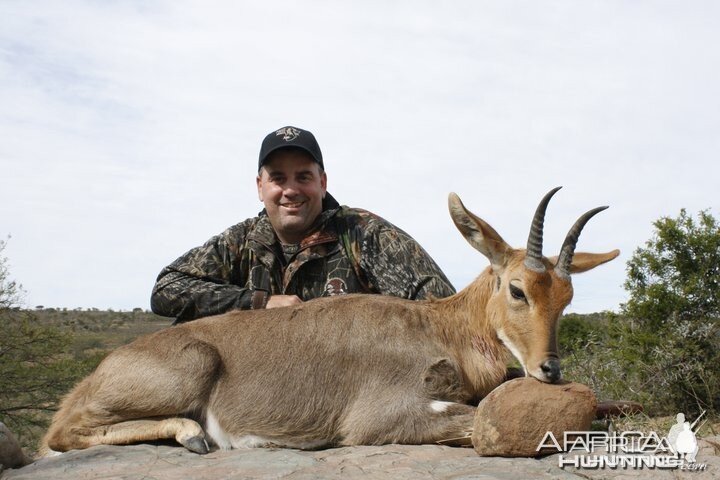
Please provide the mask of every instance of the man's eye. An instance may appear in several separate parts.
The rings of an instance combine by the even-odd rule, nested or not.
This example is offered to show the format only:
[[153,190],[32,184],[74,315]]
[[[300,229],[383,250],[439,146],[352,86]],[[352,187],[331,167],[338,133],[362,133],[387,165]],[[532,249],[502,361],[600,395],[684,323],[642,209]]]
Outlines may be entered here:
[[527,302],[527,299],[522,289],[519,288],[513,285],[510,285],[510,291],[511,295],[514,299],[521,300]]

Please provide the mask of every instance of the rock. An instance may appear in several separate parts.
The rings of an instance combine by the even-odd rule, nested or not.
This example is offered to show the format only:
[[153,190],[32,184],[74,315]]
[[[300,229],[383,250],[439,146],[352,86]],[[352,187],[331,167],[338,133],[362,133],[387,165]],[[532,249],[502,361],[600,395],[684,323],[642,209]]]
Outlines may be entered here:
[[313,479],[364,480],[420,480],[427,479],[480,480],[548,479],[585,480],[717,480],[720,469],[719,445],[720,436],[699,441],[698,462],[705,467],[702,471],[681,471],[673,469],[577,469],[570,467],[558,468],[558,454],[539,459],[527,458],[480,457],[471,448],[455,448],[432,445],[396,445],[348,447],[314,451],[303,451],[288,449],[247,449],[227,451],[214,451],[206,455],[198,455],[178,446],[165,445],[98,446],[41,459],[32,464],[16,470],[7,470],[0,475],[0,480],[93,480],[97,479],[152,480],[173,480],[177,479],[210,480],[231,478],[308,480]]
[[156,480],[174,480],[178,479],[209,480],[233,478],[252,479],[271,479],[286,478],[296,480],[327,479],[350,480],[424,480],[496,479],[511,480],[519,478],[548,479],[577,479],[574,475],[532,459],[485,458],[477,456],[471,448],[456,448],[434,445],[397,445],[345,447],[316,451],[304,451],[289,449],[243,449],[227,451],[214,451],[205,455],[198,455],[180,447],[145,445],[126,446],[97,446],[39,460],[33,464],[17,470],[7,470],[1,480],[89,480],[93,479]]
[[505,382],[490,393],[479,405],[475,418],[472,442],[476,452],[481,456],[534,457],[542,453],[556,453],[555,449],[537,452],[537,447],[543,440],[548,431],[552,431],[558,441],[562,442],[564,431],[588,431],[596,414],[597,401],[592,391],[586,386],[576,383],[547,384],[529,377],[525,377]]
[[31,463],[32,460],[27,457],[21,449],[16,439],[6,426],[0,421],[0,472],[8,468],[18,468]]

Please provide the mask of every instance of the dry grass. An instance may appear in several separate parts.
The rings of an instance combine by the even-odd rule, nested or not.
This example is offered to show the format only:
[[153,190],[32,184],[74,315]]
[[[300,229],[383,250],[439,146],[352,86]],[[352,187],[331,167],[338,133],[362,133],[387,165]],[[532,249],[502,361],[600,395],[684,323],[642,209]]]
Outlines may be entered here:
[[[643,413],[631,415],[614,416],[609,419],[609,423],[614,431],[622,432],[625,431],[638,431],[647,434],[654,432],[661,436],[665,435],[676,422],[676,416],[665,416],[651,417]],[[699,422],[700,427],[695,429],[697,437],[701,438],[720,435],[720,417],[712,417],[708,418],[706,414]],[[696,418],[687,419],[692,423]]]

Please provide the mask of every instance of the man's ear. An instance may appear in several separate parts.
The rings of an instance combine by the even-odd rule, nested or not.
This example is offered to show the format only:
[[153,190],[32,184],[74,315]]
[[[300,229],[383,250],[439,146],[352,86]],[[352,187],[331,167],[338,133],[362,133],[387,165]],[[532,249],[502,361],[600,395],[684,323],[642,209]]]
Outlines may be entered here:
[[258,197],[261,202],[263,202],[262,185],[263,180],[262,179],[262,169],[258,174],[256,178],[256,184],[258,192]]
[[327,190],[327,176],[325,172],[326,171],[322,171],[321,176],[321,186],[323,194],[322,193],[322,197],[324,200]]

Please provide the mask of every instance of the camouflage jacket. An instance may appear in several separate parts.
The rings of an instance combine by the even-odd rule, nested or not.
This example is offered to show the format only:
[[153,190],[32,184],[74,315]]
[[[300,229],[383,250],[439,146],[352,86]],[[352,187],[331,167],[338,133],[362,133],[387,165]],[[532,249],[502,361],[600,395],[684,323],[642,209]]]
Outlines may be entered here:
[[152,293],[152,310],[159,315],[176,317],[176,323],[233,310],[251,308],[253,293],[259,290],[274,294],[297,295],[303,302],[319,297],[350,293],[376,293],[411,299],[422,299],[432,296],[439,298],[454,294],[454,288],[433,260],[416,241],[400,229],[368,211],[340,206],[330,195],[318,220],[318,227],[298,245],[296,252],[283,250],[264,211],[259,216],[243,221],[183,255],[161,271]]

